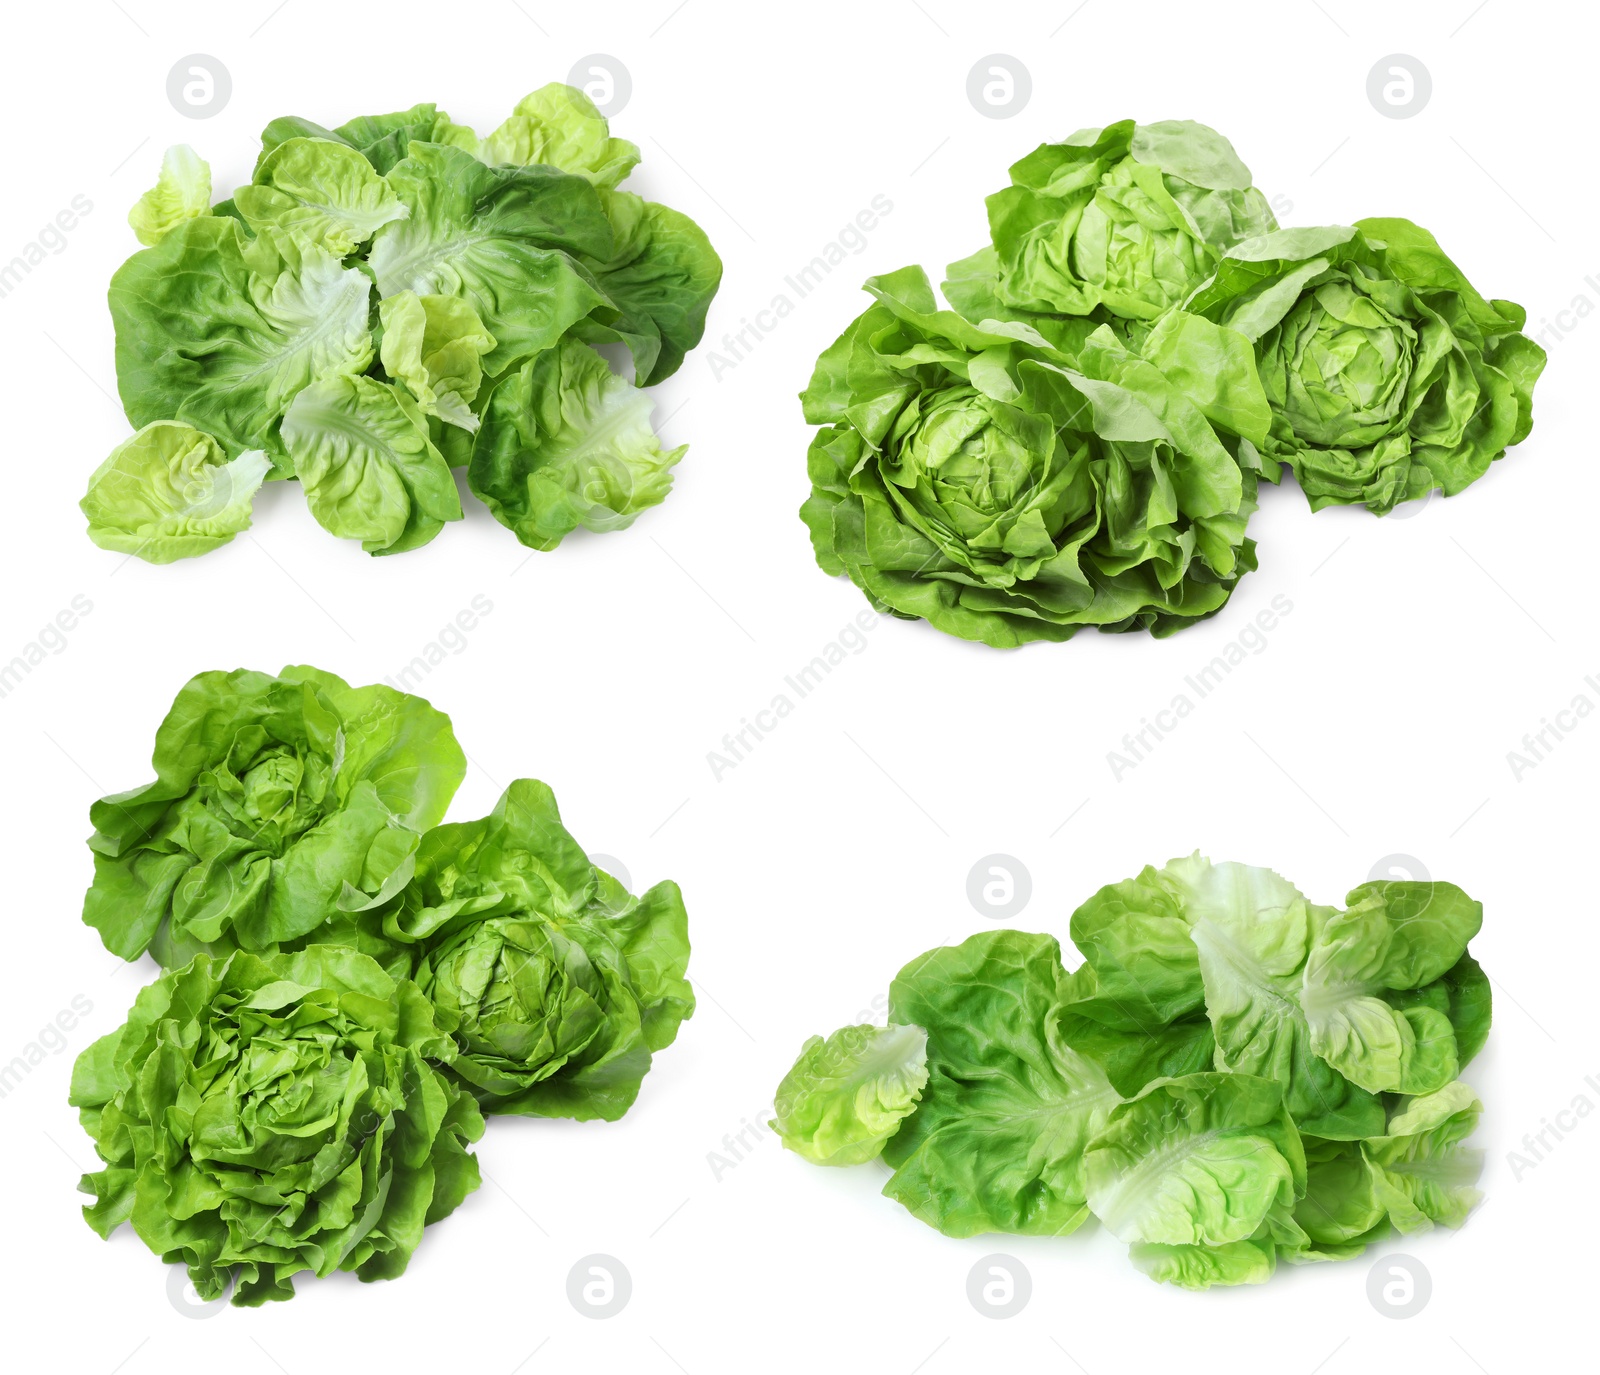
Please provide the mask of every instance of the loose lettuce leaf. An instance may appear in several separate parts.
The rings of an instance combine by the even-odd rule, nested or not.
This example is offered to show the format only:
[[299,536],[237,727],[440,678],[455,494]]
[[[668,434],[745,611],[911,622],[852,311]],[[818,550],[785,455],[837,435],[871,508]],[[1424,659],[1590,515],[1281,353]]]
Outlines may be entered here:
[[498,384],[489,399],[472,452],[468,474],[471,489],[526,547],[548,551],[579,526],[600,533],[627,528],[641,511],[662,501],[671,488],[672,470],[688,446],[664,450],[649,421],[655,402],[612,371],[607,362],[588,346],[569,337]]
[[1335,909],[1314,909],[1294,887],[1270,871],[1232,863],[1214,865],[1198,857],[1169,864],[1165,871],[1180,888],[1200,960],[1208,1015],[1216,1034],[1216,1068],[1271,1078],[1283,1085],[1290,1114],[1305,1132],[1332,1139],[1356,1139],[1382,1130],[1382,1107],[1375,1094],[1355,1086],[1316,1053],[1299,994],[1314,927]]
[[1076,1049],[1098,1061],[1120,1094],[1134,1097],[1153,1079],[1179,1076],[1211,1068],[1216,1042],[1205,1012],[1198,952],[1190,936],[1188,918],[1161,872],[1148,867],[1136,878],[1103,888],[1072,914],[1071,935],[1086,961],[1065,984],[1068,1000],[1061,1013],[1061,1035]]
[[896,1170],[883,1191],[924,1221],[953,1237],[996,1231],[1055,1236],[1075,1230],[1086,1217],[1082,1150],[1120,1100],[1101,1067],[1063,1042],[1055,1025],[1062,973],[1057,942],[1051,937],[1004,930],[976,935],[960,945],[931,951],[905,967],[890,986],[890,1021],[926,1029],[929,1078],[919,1106],[885,1145],[884,1157]]
[[93,474],[80,507],[88,519],[90,539],[102,548],[132,554],[157,565],[205,553],[227,543],[250,526],[251,502],[272,465],[263,451],[247,451],[229,462],[214,439],[179,421],[153,421],[117,447]]
[[550,83],[520,100],[513,113],[492,133],[481,141],[465,126],[447,125],[435,133],[435,141],[457,145],[491,166],[543,164],[583,176],[599,187],[614,189],[640,161],[640,151],[631,141],[610,137],[608,122],[583,90],[561,83]]
[[1483,1106],[1469,1086],[1457,1081],[1430,1095],[1405,1100],[1389,1120],[1386,1133],[1363,1142],[1360,1149],[1372,1170],[1375,1193],[1395,1227],[1404,1234],[1427,1230],[1436,1224],[1459,1227],[1483,1196],[1475,1187],[1483,1165],[1483,1152],[1460,1145],[1475,1130]]
[[458,148],[413,142],[407,155],[386,177],[408,214],[381,227],[374,237],[368,260],[381,297],[403,292],[464,297],[497,343],[482,365],[492,376],[556,344],[571,327],[599,307],[611,304],[577,257],[607,262],[615,246],[610,223],[594,186],[586,179],[548,167],[490,168]]
[[826,1038],[811,1036],[778,1088],[775,1101],[776,1117],[771,1123],[785,1147],[818,1164],[837,1166],[860,1164],[875,1158],[915,1107],[928,1080],[926,1032],[919,1027],[858,1025],[842,1028]]
[[1134,1263],[1156,1278],[1198,1289],[1217,1283],[1259,1282],[1272,1274],[1275,1240],[1298,1244],[1303,1236],[1293,1219],[1294,1202],[1305,1190],[1307,1161],[1279,1083],[1253,1075],[1210,1072],[1152,1082],[1136,1099],[1116,1107],[1084,1153],[1084,1170],[1089,1206],[1109,1231],[1130,1244]]
[[1364,885],[1348,895],[1349,908],[1321,923],[1307,957],[1300,998],[1315,1051],[1353,1082],[1374,1092],[1432,1093],[1454,1079],[1459,1067],[1455,1034],[1448,1013],[1419,1000],[1397,1008],[1385,995],[1388,991],[1418,988],[1443,978],[1465,954],[1466,944],[1481,926],[1481,907],[1452,884],[1386,882]]
[[638,386],[653,385],[671,375],[702,337],[706,313],[720,283],[722,263],[703,231],[690,217],[626,192],[606,191],[601,196],[613,229],[614,247],[608,258],[582,260],[616,309],[599,311],[579,327],[580,336],[594,343],[623,342],[631,349]]
[[380,319],[383,327],[380,355],[386,373],[407,386],[422,410],[464,430],[475,431],[480,421],[471,408],[482,384],[481,356],[494,350],[495,341],[484,328],[470,302],[461,297],[420,296],[407,290],[380,301]]
[[138,428],[157,420],[179,420],[215,437],[230,457],[259,448],[273,460],[275,476],[288,475],[291,466],[277,432],[280,418],[298,392],[320,378],[357,376],[371,363],[373,346],[368,324],[369,279],[322,249],[276,232],[247,239],[238,220],[207,215],[178,225],[155,246],[134,255],[114,275],[110,290],[120,396],[130,421]]
[[369,554],[397,553],[431,541],[446,522],[462,518],[459,496],[449,468],[429,437],[426,420],[414,402],[395,387],[367,377],[333,377],[300,391],[282,422],[282,439],[313,515],[323,527],[339,537],[360,540]]
[[141,244],[154,246],[176,227],[190,219],[208,214],[211,194],[211,175],[209,165],[187,145],[176,145],[166,150],[156,185],[144,194],[129,213],[129,222]]
[[1282,1089],[1276,1081],[1246,1074],[1209,1072],[1153,1082],[1138,1097],[1115,1108],[1086,1151],[1084,1169],[1090,1207],[1106,1228],[1125,1242],[1219,1247],[1251,1239],[1271,1214],[1289,1212],[1305,1185],[1305,1160],[1298,1133],[1286,1109]]
[[356,117],[335,129],[328,129],[313,121],[299,116],[278,117],[268,124],[261,136],[262,150],[257,162],[257,169],[283,143],[295,138],[312,138],[344,144],[360,152],[380,175],[385,175],[407,155],[411,141],[431,142],[436,129],[449,125],[448,116],[431,103],[420,103],[405,111],[380,115]]
[[1385,1231],[1386,1208],[1377,1193],[1374,1176],[1359,1142],[1303,1139],[1307,1165],[1306,1193],[1295,1205],[1295,1219],[1307,1236],[1308,1245],[1301,1254],[1289,1256],[1296,1261],[1342,1258],[1356,1254]]
[[1073,1010],[1125,1031],[1149,1033],[1204,1010],[1204,990],[1198,953],[1190,934],[1190,918],[1163,873],[1147,866],[1136,878],[1106,886],[1072,913],[1070,932],[1094,977],[1089,997],[1076,1000]]
[[347,256],[372,237],[379,228],[409,213],[388,184],[359,152],[338,142],[304,137],[289,139],[268,152],[257,165],[252,183],[236,189],[233,199],[243,217],[257,232],[269,228],[289,230],[338,256]]

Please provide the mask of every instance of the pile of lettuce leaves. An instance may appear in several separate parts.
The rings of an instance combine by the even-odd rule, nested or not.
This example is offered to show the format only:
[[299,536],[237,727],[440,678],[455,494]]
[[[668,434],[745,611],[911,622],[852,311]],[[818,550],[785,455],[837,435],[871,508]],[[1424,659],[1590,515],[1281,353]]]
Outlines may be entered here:
[[1482,297],[1426,230],[1401,218],[1363,219],[1350,226],[1283,229],[1228,140],[1200,123],[1124,121],[1041,146],[1010,168],[1012,184],[987,199],[991,243],[947,269],[942,310],[922,269],[911,267],[866,282],[874,301],[821,356],[802,400],[806,422],[819,427],[807,457],[812,493],[801,509],[821,569],[853,580],[877,610],[997,647],[1068,639],[1085,627],[1167,635],[1218,612],[1256,556],[1245,530],[1260,483],[1291,470],[1313,509],[1359,503],[1379,515],[1436,491],[1455,496],[1531,432],[1533,390],[1546,356],[1524,333],[1523,307]]
[[163,1260],[185,1263],[198,1294],[247,1306],[292,1297],[295,1273],[354,1270],[363,1281],[400,1275],[428,1225],[452,1211],[480,1182],[470,1145],[493,1115],[616,1121],[634,1104],[652,1061],[693,1013],[687,917],[678,885],[663,880],[638,897],[592,862],[563,825],[551,789],[532,778],[513,781],[487,818],[441,824],[467,763],[447,718],[424,701],[386,686],[355,688],[323,670],[293,665],[275,676],[248,670],[200,673],[184,687],[155,735],[155,781],[92,805],[94,875],[82,913],[110,951],[129,961],[148,952],[165,971],[139,995],[125,1025],[88,1048],[75,1063],[70,1096],[106,1167],[83,1178],[86,1220],[104,1236],[126,1221]]
[[1369,881],[1348,894],[1343,908],[1314,904],[1273,871],[1190,856],[1102,889],[1073,913],[1069,929],[1083,962],[1068,973],[1054,936],[993,930],[915,958],[890,985],[887,1026],[857,1025],[809,1041],[776,1092],[774,1128],[786,1146],[819,1165],[860,1165],[880,1157],[893,1171],[882,1192],[946,1235],[1066,1235],[1092,1216],[1129,1247],[1134,1264],[1155,1279],[1195,1289],[1268,1280],[1278,1263],[1349,1259],[1387,1235],[1460,1225],[1477,1202],[1481,1152],[1464,1146],[1482,1111],[1476,1093],[1458,1076],[1486,1042],[1491,1016],[1490,983],[1466,948],[1481,926],[1482,906],[1449,882]]
[[[687,216],[618,187],[641,159],[581,90],[554,82],[525,97],[501,126],[484,138],[428,103],[327,128],[300,116],[268,123],[250,183],[214,204],[209,166],[185,146],[168,150],[158,181],[128,217],[144,247],[115,272],[110,289],[120,400],[135,431],[94,473],[82,505],[95,544],[159,563],[209,552],[249,527],[252,501],[263,481],[297,478],[318,523],[376,555],[418,548],[463,514],[452,468],[465,467],[469,489],[530,549],[551,550],[572,530],[617,531],[666,496],[684,447],[664,450],[650,423],[653,403],[642,389],[671,375],[700,339],[722,265],[703,231]],[[631,359],[631,382],[598,348]]]

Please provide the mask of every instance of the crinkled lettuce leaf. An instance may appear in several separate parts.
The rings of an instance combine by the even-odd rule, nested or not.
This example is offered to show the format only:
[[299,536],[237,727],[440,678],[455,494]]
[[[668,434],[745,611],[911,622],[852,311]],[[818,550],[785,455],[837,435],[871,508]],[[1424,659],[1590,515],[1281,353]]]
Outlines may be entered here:
[[495,342],[466,298],[447,296],[419,296],[407,290],[380,301],[381,336],[380,357],[385,371],[394,379],[404,383],[423,411],[463,430],[476,431],[479,421],[471,406],[482,388],[482,356],[494,350]]
[[1279,1083],[1250,1074],[1207,1072],[1152,1082],[1138,1097],[1115,1108],[1084,1154],[1084,1172],[1090,1209],[1112,1234],[1131,1244],[1133,1261],[1157,1278],[1199,1289],[1214,1283],[1260,1282],[1272,1273],[1271,1244],[1281,1238],[1297,1245],[1301,1235],[1293,1216],[1295,1201],[1305,1190],[1306,1160]]
[[190,219],[210,214],[211,176],[209,165],[187,145],[176,145],[166,150],[156,185],[144,193],[128,215],[129,222],[141,244],[153,247],[175,228]]
[[996,1231],[1055,1236],[1075,1230],[1087,1217],[1082,1151],[1121,1099],[1097,1063],[1066,1045],[1057,1028],[1062,972],[1058,943],[1051,937],[1006,930],[982,933],[958,945],[930,951],[902,969],[890,988],[890,1022],[923,1027],[927,1034],[928,1080],[917,1109],[887,1141],[882,1155],[895,1171],[883,1192],[944,1234],[961,1237]]
[[627,528],[642,511],[661,502],[671,489],[673,469],[688,446],[665,450],[651,424],[654,400],[617,374],[594,349],[570,337],[526,363],[496,386],[484,409],[467,472],[471,489],[526,547],[550,550],[578,527],[601,533]]
[[282,423],[282,439],[314,518],[333,535],[361,541],[364,549],[373,554],[398,553],[429,542],[447,522],[462,518],[460,499],[449,466],[430,440],[427,421],[415,402],[395,386],[364,377],[332,377],[303,389],[296,397]]
[[583,176],[599,187],[614,189],[640,161],[639,149],[629,141],[610,136],[608,122],[583,90],[561,83],[549,83],[521,99],[510,116],[487,137],[480,139],[466,126],[447,124],[436,129],[434,140],[460,147],[491,166],[544,164]]
[[241,215],[258,233],[265,228],[288,230],[340,257],[347,255],[372,238],[379,228],[409,213],[387,182],[357,150],[326,139],[300,137],[287,140],[267,153],[256,167],[252,183],[238,188],[232,198]]
[[180,422],[156,420],[117,446],[92,476],[80,507],[87,518],[90,539],[102,548],[135,555],[157,565],[205,553],[227,543],[250,526],[251,501],[272,467],[264,451],[248,451],[229,461],[214,438]]
[[861,1164],[878,1157],[905,1117],[914,1111],[927,1080],[927,1034],[921,1027],[856,1025],[839,1029],[826,1038],[811,1036],[777,1090],[773,1126],[785,1147],[818,1164],[837,1166]]
[[296,395],[315,380],[361,375],[372,361],[373,345],[368,323],[370,279],[325,250],[286,234],[266,233],[248,239],[239,221],[223,215],[185,220],[154,246],[132,256],[113,276],[109,298],[115,329],[119,393],[130,421],[139,428],[158,420],[179,420],[213,436],[231,458],[249,450],[264,450],[274,463],[274,476],[286,476],[292,469],[278,432],[279,421]]
[[573,325],[610,301],[578,258],[608,261],[615,246],[611,226],[595,187],[584,178],[544,166],[490,168],[459,148],[412,142],[408,156],[389,171],[387,180],[408,213],[377,230],[367,259],[381,297],[403,292],[464,297],[497,344],[483,362],[491,376],[556,344]]
[[722,263],[702,229],[686,215],[627,192],[603,191],[601,198],[613,227],[614,247],[608,259],[583,259],[614,309],[602,309],[578,326],[579,336],[593,343],[622,342],[631,350],[638,386],[652,385],[673,374],[702,337],[706,313],[721,281]]

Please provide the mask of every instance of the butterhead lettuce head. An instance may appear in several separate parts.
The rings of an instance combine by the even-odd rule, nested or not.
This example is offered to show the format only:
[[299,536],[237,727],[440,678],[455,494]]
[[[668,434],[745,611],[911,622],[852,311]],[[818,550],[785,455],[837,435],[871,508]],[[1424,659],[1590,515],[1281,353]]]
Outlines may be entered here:
[[[1437,488],[1453,496],[1484,474],[1491,463],[1532,431],[1532,391],[1545,363],[1545,352],[1522,332],[1526,312],[1514,302],[1484,299],[1425,230],[1403,218],[1362,220],[1357,225],[1277,231],[1232,247],[1183,308],[1251,339],[1273,420],[1262,448],[1271,468],[1281,462],[1291,468],[1315,510],[1333,504],[1363,504],[1379,515]],[[1144,351],[1160,367],[1179,352],[1184,326],[1182,311],[1156,326]]]
[[613,877],[595,868],[562,824],[554,797],[545,784],[526,778],[513,783],[487,818],[435,827],[423,838],[416,855],[414,876],[388,907],[367,906],[336,927],[341,938],[380,954],[390,968],[410,968],[458,1046],[450,1069],[490,1113],[616,1120],[633,1104],[654,1054],[670,1044],[695,1005],[685,973],[689,956],[686,914],[677,884],[664,880],[636,899]]
[[440,820],[466,768],[447,718],[420,699],[382,685],[355,689],[331,673],[293,665],[275,676],[249,670],[202,672],[185,685],[156,733],[153,783],[101,799],[91,807],[94,880],[84,899],[83,916],[113,953],[130,960],[147,950],[167,968],[183,965],[199,950],[222,955],[237,948],[266,953],[306,940],[333,917],[392,897],[409,876],[421,831]]
[[106,1166],[83,1177],[86,1220],[104,1237],[129,1220],[142,1240],[166,1261],[184,1263],[199,1295],[216,1299],[237,1279],[232,1302],[245,1307],[293,1297],[296,1273],[352,1271],[368,1282],[402,1274],[427,1225],[447,1215],[480,1183],[477,1162],[465,1148],[482,1134],[483,1120],[473,1100],[434,1066],[455,1053],[426,999],[412,983],[391,978],[369,958],[342,947],[315,946],[296,954],[263,959],[240,951],[216,961],[203,954],[142,990],[124,1026],[90,1046],[73,1066],[71,1099]]
[[1046,143],[1011,167],[1012,185],[987,198],[992,245],[950,268],[947,295],[970,318],[1014,312],[1151,321],[1182,301],[1231,244],[1277,228],[1271,209],[1227,139],[1203,124],[1175,120],[1143,125],[1125,119],[1100,129],[1082,129],[1060,143]]
[[938,306],[922,269],[908,268],[866,284],[876,300],[822,356],[803,399],[807,421],[820,425],[808,459],[813,494],[801,509],[821,568],[850,576],[878,609],[997,647],[1069,638],[1087,625],[1109,631],[1144,629],[1161,636],[1218,611],[1256,559],[1243,530],[1255,499],[1254,451],[1247,444],[1230,453],[1194,404],[1107,331],[1096,332],[1070,361],[1025,324],[988,321],[981,328]]

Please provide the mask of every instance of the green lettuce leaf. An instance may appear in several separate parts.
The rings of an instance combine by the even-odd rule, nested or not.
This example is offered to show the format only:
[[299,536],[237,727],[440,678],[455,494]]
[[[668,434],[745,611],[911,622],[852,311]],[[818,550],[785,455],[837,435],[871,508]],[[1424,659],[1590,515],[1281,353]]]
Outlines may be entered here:
[[286,140],[264,156],[255,169],[252,183],[238,188],[232,198],[240,213],[257,232],[270,228],[288,230],[340,257],[352,253],[385,225],[409,213],[388,184],[359,152],[335,141],[303,137]]
[[257,167],[283,143],[296,138],[309,138],[341,143],[359,151],[380,175],[384,175],[408,155],[411,141],[432,142],[437,129],[449,126],[449,117],[431,103],[420,103],[405,111],[355,118],[333,130],[300,116],[279,117],[268,124],[261,135],[262,148]]
[[468,469],[470,488],[527,547],[548,551],[579,526],[600,533],[627,528],[642,511],[661,502],[671,489],[672,470],[688,446],[664,450],[649,421],[655,402],[620,376],[590,347],[569,337],[497,384],[486,405]]
[[407,290],[380,301],[382,332],[380,356],[385,372],[408,388],[423,411],[467,431],[475,431],[480,421],[471,408],[482,384],[481,357],[494,349],[496,343],[483,326],[470,302],[461,297],[419,296]]
[[1468,1085],[1456,1081],[1429,1095],[1403,1100],[1388,1122],[1386,1133],[1361,1142],[1361,1151],[1372,1171],[1374,1190],[1394,1226],[1404,1234],[1428,1230],[1435,1224],[1458,1228],[1483,1196],[1475,1187],[1483,1166],[1483,1152],[1460,1145],[1476,1128],[1483,1106]]
[[614,248],[612,229],[596,189],[586,179],[548,167],[490,168],[458,148],[413,142],[406,158],[391,169],[386,179],[409,214],[382,226],[374,236],[368,260],[381,297],[404,291],[465,298],[497,344],[482,365],[491,376],[554,345],[574,324],[610,302],[577,258],[608,261]]
[[593,343],[622,342],[631,349],[638,386],[652,385],[675,373],[688,352],[701,341],[707,311],[720,283],[722,263],[702,229],[688,216],[626,192],[604,191],[601,197],[612,225],[615,246],[607,259],[586,258],[582,261],[616,309],[599,311],[578,326],[579,336]]
[[1307,1235],[1308,1245],[1299,1253],[1285,1257],[1297,1261],[1348,1258],[1387,1232],[1385,1206],[1378,1196],[1373,1173],[1363,1154],[1362,1143],[1353,1141],[1329,1141],[1308,1137],[1303,1139],[1308,1171],[1305,1195],[1295,1204],[1295,1220]]
[[825,1039],[816,1035],[807,1040],[795,1063],[778,1087],[775,1102],[776,1118],[770,1123],[785,1147],[818,1164],[840,1166],[860,1164],[878,1157],[905,1117],[914,1112],[927,1080],[927,1034],[919,1027],[858,1025],[842,1028]]
[[1271,1242],[1300,1236],[1292,1211],[1306,1184],[1306,1159],[1278,1082],[1247,1074],[1209,1072],[1152,1082],[1138,1097],[1115,1108],[1084,1154],[1084,1171],[1089,1207],[1110,1232],[1131,1245],[1134,1262],[1157,1278],[1201,1289],[1212,1283],[1260,1282],[1272,1273]]
[[172,230],[190,219],[210,214],[211,176],[209,165],[187,145],[176,145],[166,150],[156,186],[144,193],[128,215],[129,222],[141,244],[151,246],[157,244]]
[[397,553],[427,544],[447,522],[463,518],[459,496],[449,467],[429,437],[426,419],[411,399],[394,386],[366,377],[330,377],[299,392],[282,421],[282,440],[315,518],[326,530],[342,538],[357,539],[370,554]]
[[640,161],[640,151],[631,141],[610,137],[608,122],[583,90],[561,83],[550,83],[519,100],[514,112],[493,133],[480,140],[465,126],[445,125],[435,132],[435,141],[459,146],[490,166],[543,164],[583,176],[598,187],[614,189]]
[[1454,1029],[1447,1011],[1418,1000],[1397,1008],[1386,992],[1419,988],[1442,979],[1464,957],[1467,943],[1481,925],[1482,908],[1452,884],[1383,882],[1364,885],[1347,896],[1348,908],[1322,923],[1308,952],[1300,996],[1314,1050],[1349,1080],[1374,1092],[1433,1093],[1455,1078],[1459,1065]]
[[1055,1025],[1063,975],[1057,941],[1047,936],[1005,930],[978,934],[957,946],[932,950],[902,969],[890,988],[890,1022],[927,1030],[928,1079],[918,1108],[887,1141],[883,1156],[896,1170],[883,1192],[939,1231],[958,1237],[996,1231],[1060,1236],[1075,1229],[1087,1218],[1082,1151],[1120,1100],[1101,1067],[1063,1042]]
[[250,526],[251,501],[272,466],[263,451],[247,451],[229,462],[214,439],[181,422],[156,420],[117,446],[91,477],[80,508],[88,519],[90,539],[102,548],[135,555],[157,565],[205,553],[227,543]]
[[274,476],[287,476],[291,468],[278,434],[279,420],[298,392],[320,378],[357,376],[371,364],[373,344],[368,325],[369,279],[326,251],[286,235],[267,233],[248,240],[239,221],[225,216],[203,216],[179,224],[156,245],[132,256],[113,276],[109,298],[115,329],[119,393],[130,421],[138,428],[157,420],[179,420],[215,437],[229,457],[261,449],[274,461]]

